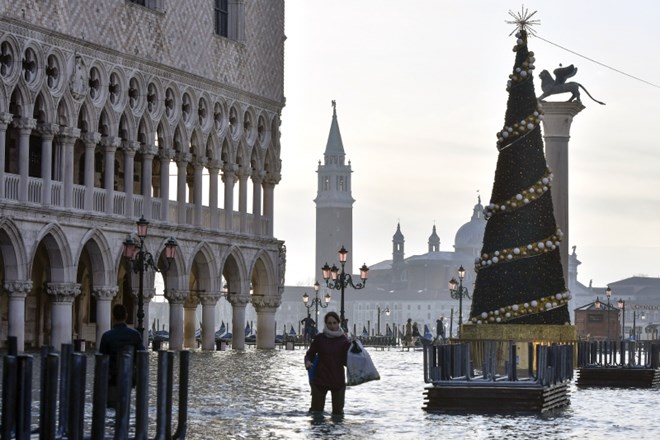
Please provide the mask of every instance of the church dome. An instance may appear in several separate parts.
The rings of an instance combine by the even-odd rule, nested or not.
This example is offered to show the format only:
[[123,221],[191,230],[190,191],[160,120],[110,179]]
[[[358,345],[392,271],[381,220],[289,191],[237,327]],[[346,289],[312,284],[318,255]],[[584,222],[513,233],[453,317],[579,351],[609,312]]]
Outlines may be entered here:
[[486,221],[483,214],[483,205],[481,205],[479,196],[478,202],[473,209],[473,214],[469,222],[468,222],[459,228],[455,236],[455,248],[481,248],[486,225]]

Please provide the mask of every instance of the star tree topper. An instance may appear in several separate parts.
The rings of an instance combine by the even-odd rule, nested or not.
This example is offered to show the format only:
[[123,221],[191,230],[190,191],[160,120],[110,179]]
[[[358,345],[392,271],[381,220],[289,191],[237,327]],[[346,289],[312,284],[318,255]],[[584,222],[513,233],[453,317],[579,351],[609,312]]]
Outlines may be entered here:
[[509,35],[509,36],[513,35],[516,31],[525,31],[532,35],[535,35],[535,31],[532,26],[540,24],[540,20],[531,18],[538,12],[536,11],[530,13],[528,9],[523,5],[520,12],[515,13],[509,9],[509,14],[514,20],[505,20],[506,23],[515,25],[516,27]]

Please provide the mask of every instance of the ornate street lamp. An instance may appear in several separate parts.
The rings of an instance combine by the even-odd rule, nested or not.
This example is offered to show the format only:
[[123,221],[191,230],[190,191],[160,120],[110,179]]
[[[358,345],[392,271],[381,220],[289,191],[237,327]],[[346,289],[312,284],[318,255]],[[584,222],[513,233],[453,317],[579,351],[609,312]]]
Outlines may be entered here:
[[338,252],[338,257],[341,267],[341,273],[335,265],[330,268],[327,262],[321,269],[322,270],[323,278],[326,282],[326,286],[332,289],[336,289],[341,291],[340,308],[340,316],[341,326],[344,331],[348,332],[347,324],[345,318],[344,299],[346,286],[350,286],[356,289],[361,289],[365,287],[367,281],[369,268],[364,263],[360,270],[360,275],[361,283],[353,283],[351,274],[345,273],[345,264],[347,260],[348,252],[343,245]]
[[622,312],[622,322],[621,341],[625,340],[625,302],[623,299],[619,299],[618,302],[618,306],[619,308]]
[[461,264],[458,270],[458,275],[459,279],[458,283],[453,277],[449,282],[449,288],[450,294],[452,299],[459,299],[459,309],[458,332],[459,339],[461,335],[462,317],[462,302],[464,297],[470,299],[472,299],[466,287],[463,287],[463,280],[465,276],[465,270]]
[[124,243],[124,257],[128,258],[129,266],[129,271],[139,274],[139,278],[137,318],[137,330],[144,339],[144,300],[143,296],[144,280],[144,272],[151,269],[157,272],[166,273],[169,269],[175,254],[177,243],[171,236],[165,245],[165,255],[167,262],[167,267],[159,268],[151,253],[147,251],[144,241],[147,236],[149,222],[142,216],[137,222],[137,235],[140,242],[136,242],[129,236]]
[[385,313],[388,318],[390,314],[390,310],[389,307],[386,307],[385,310],[381,311],[381,308],[379,304],[377,307],[378,318],[377,321],[377,335],[379,336],[381,335],[380,330],[380,319],[381,313]]
[[320,285],[317,280],[314,285],[315,294],[315,298],[309,304],[309,295],[305,292],[303,295],[303,302],[307,310],[307,318],[310,319],[310,311],[312,307],[315,307],[315,325],[318,330],[318,319],[319,307],[323,308],[327,308],[331,300],[331,295],[327,292],[323,299],[325,303],[324,304],[318,296]]

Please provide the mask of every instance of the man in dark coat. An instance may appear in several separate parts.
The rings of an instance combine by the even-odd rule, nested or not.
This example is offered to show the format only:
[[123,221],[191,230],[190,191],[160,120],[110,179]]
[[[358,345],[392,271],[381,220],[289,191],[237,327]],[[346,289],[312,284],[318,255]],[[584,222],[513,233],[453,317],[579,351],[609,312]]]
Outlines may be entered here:
[[103,334],[99,345],[99,353],[109,355],[109,379],[108,402],[109,407],[113,407],[116,402],[117,394],[116,386],[117,382],[118,356],[124,351],[128,349],[132,349],[134,353],[139,350],[145,350],[140,333],[126,325],[127,315],[126,308],[121,304],[116,304],[113,308],[112,313],[115,323],[112,328]]

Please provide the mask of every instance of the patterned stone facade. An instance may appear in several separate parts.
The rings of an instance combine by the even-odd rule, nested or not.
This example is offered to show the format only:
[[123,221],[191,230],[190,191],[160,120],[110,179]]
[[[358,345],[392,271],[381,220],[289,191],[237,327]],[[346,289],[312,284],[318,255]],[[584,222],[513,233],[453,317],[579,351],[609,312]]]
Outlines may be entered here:
[[[126,0],[56,2],[0,0],[0,276],[5,284],[33,282],[24,304],[6,293],[0,296],[0,341],[15,335],[29,347],[81,338],[93,341],[103,332],[98,323],[109,323],[109,309],[93,296],[100,289],[118,289],[112,301],[125,303],[135,316],[137,285],[150,292],[154,289],[155,272],[133,273],[121,255],[127,234],[134,235],[136,218],[142,216],[151,223],[145,247],[163,273],[165,289],[186,296],[220,291],[226,283],[234,292],[279,300],[284,268],[279,263],[281,242],[273,237],[274,189],[280,179],[280,112],[284,105],[283,86],[284,5],[282,0],[229,0],[230,39],[215,34],[213,0],[154,0],[142,6]],[[60,304],[56,312],[47,285],[80,285],[79,292],[64,310]],[[181,322],[169,331],[187,347],[195,343]],[[169,237],[175,237],[178,244],[173,261],[168,265],[161,254]],[[13,322],[10,310],[25,308],[24,323]],[[215,322],[203,322],[204,332],[214,332]],[[51,330],[64,326],[71,329],[54,335]],[[268,348],[270,338],[263,336],[262,347]],[[244,307],[236,318],[244,320]],[[148,305],[144,322],[149,326]]]

